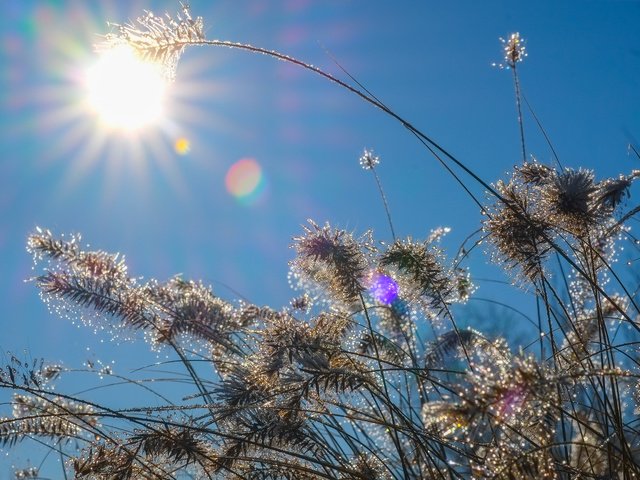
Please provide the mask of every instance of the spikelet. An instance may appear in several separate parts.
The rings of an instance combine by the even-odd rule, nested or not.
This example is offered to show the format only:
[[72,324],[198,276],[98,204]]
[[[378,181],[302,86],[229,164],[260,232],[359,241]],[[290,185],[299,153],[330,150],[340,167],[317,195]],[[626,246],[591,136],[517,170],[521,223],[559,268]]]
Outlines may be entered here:
[[518,272],[526,281],[535,281],[543,275],[545,261],[551,249],[548,239],[552,233],[551,226],[543,215],[537,210],[530,194],[530,187],[524,187],[514,178],[510,183],[498,182],[495,188],[505,200],[496,203],[488,209],[490,215],[484,222],[484,229],[488,236],[489,242],[496,248],[492,256],[494,261],[501,264],[508,270]]
[[98,51],[102,51],[117,47],[124,46],[132,49],[141,60],[161,65],[164,76],[169,80],[173,80],[178,62],[186,46],[200,43],[205,41],[203,17],[192,18],[188,5],[182,4],[182,12],[173,17],[167,14],[163,17],[157,16],[150,11],[146,11],[144,16],[138,17],[135,22],[123,25],[111,24],[117,31],[107,34],[103,42],[96,47]]
[[165,284],[149,283],[145,289],[151,301],[159,307],[159,316],[154,333],[154,341],[158,343],[168,343],[176,340],[182,335],[207,341],[213,344],[219,344],[231,347],[228,337],[230,332],[238,330],[240,326],[232,305],[215,296],[210,287],[206,286],[200,282],[186,281],[179,277],[175,277]]
[[379,156],[376,156],[372,150],[365,149],[362,156],[360,157],[359,162],[361,166],[364,170],[371,170],[375,168],[380,162]]
[[194,463],[206,462],[210,452],[206,443],[199,439],[195,431],[187,425],[173,426],[165,424],[157,428],[144,430],[137,429],[128,439],[129,444],[137,445],[137,449],[143,454],[155,461],[161,458],[167,463],[176,466],[185,466]]
[[493,66],[498,67],[502,69],[515,68],[517,63],[522,62],[527,56],[524,38],[520,37],[519,31],[511,34],[507,39],[500,37],[499,39],[503,46],[503,51],[504,55],[503,59],[505,63],[493,63]]
[[98,424],[98,418],[94,409],[89,405],[82,403],[71,401],[61,397],[44,398],[30,395],[15,394],[12,401],[13,411],[13,418],[0,418],[0,445],[12,446],[26,437],[33,437],[56,438],[63,441],[84,437],[87,432],[91,433]]
[[301,275],[303,280],[311,281],[321,286],[336,300],[345,304],[349,305],[359,302],[360,297],[366,289],[363,282],[369,264],[362,249],[369,248],[369,242],[364,238],[360,240],[353,239],[353,235],[343,230],[331,228],[328,223],[322,228],[309,219],[309,226],[304,226],[304,235],[295,238],[293,247],[296,251],[296,258],[292,263],[292,268]]
[[439,248],[432,245],[429,241],[417,242],[409,238],[405,240],[396,240],[381,253],[378,261],[381,268],[388,270],[393,278],[397,281],[399,289],[405,299],[411,302],[424,302],[438,314],[442,311],[446,311],[449,304],[457,300],[458,284],[454,276],[444,264],[444,256]]
[[39,468],[35,467],[26,467],[28,468],[18,469],[14,471],[14,476],[15,480],[19,480],[36,479],[40,477],[39,472]]
[[582,237],[588,233],[589,229],[601,220],[600,210],[593,207],[593,199],[597,190],[593,172],[585,169],[574,170],[567,169],[562,172],[554,174],[549,181],[544,183],[542,189],[541,208],[548,213],[551,223],[557,225],[578,237]]

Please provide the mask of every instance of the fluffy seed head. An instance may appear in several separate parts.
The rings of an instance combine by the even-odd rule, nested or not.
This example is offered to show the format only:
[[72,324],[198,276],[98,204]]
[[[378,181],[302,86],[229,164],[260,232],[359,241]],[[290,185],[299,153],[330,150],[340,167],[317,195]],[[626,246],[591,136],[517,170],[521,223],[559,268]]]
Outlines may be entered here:
[[515,68],[516,63],[522,62],[527,55],[524,43],[524,39],[521,38],[519,32],[515,32],[510,35],[508,39],[500,38],[500,40],[503,44],[504,58],[507,67],[511,68]]
[[541,191],[543,203],[554,222],[573,234],[580,235],[585,233],[589,226],[597,223],[599,217],[597,209],[593,209],[593,198],[597,189],[594,180],[594,175],[592,171],[584,169],[575,170],[565,169],[564,171],[556,174],[544,186]]
[[415,242],[410,238],[406,240],[398,240],[391,244],[387,250],[381,255],[379,263],[382,268],[389,268],[396,271],[394,277],[398,283],[399,288],[404,294],[417,300],[421,297],[428,299],[432,307],[442,307],[449,301],[452,285],[449,278],[449,274],[443,265],[440,251],[436,248],[428,246],[428,242]]
[[117,31],[107,34],[104,41],[95,48],[99,51],[104,51],[118,46],[125,45],[133,49],[137,56],[142,60],[161,65],[165,78],[173,80],[178,62],[186,46],[200,42],[205,41],[203,17],[192,18],[188,5],[182,4],[182,12],[173,17],[168,14],[164,16],[156,16],[152,11],[146,11],[144,15],[137,18],[135,22],[122,25],[111,23]]
[[526,162],[515,169],[515,175],[523,182],[527,184],[540,185],[548,181],[554,171],[548,166],[535,162]]
[[368,263],[362,249],[364,245],[354,239],[352,235],[343,230],[332,229],[328,223],[322,228],[309,219],[310,227],[304,226],[304,235],[294,238],[297,255],[292,265],[302,276],[313,281],[326,289],[334,298],[347,303],[355,302],[366,289],[363,282]]
[[602,181],[597,184],[597,191],[595,194],[595,202],[597,207],[610,212],[613,213],[618,206],[622,203],[625,198],[629,196],[629,189],[633,180],[640,175],[640,171],[636,170],[630,176],[620,176],[616,179],[609,179]]
[[379,157],[375,155],[373,151],[365,149],[363,155],[360,157],[359,162],[363,169],[370,170],[380,163]]
[[484,228],[490,242],[496,249],[494,260],[504,265],[511,270],[518,269],[523,275],[526,280],[533,281],[542,275],[544,261],[551,247],[547,239],[551,232],[550,226],[546,221],[536,210],[532,204],[527,190],[512,182],[508,184],[499,181],[495,188],[505,200],[496,203],[491,209],[491,216],[484,221]]

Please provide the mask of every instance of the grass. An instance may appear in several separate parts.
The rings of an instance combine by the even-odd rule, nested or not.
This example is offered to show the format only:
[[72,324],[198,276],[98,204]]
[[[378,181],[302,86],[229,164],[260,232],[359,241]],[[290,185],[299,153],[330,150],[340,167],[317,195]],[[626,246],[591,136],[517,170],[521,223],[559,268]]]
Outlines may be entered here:
[[[0,386],[12,392],[12,416],[0,419],[0,444],[11,448],[26,438],[47,444],[63,461],[64,477],[95,479],[149,478],[346,479],[503,479],[636,478],[640,470],[640,442],[637,422],[638,372],[638,278],[628,263],[619,261],[621,244],[638,248],[628,225],[639,209],[624,206],[639,170],[598,181],[591,170],[545,165],[526,159],[522,104],[531,106],[521,94],[516,66],[525,56],[519,34],[505,41],[505,65],[513,70],[523,160],[509,178],[491,184],[427,135],[384,105],[352,77],[348,83],[296,59],[251,45],[204,39],[201,19],[191,17],[186,7],[179,18],[169,20],[149,15],[107,37],[104,49],[121,43],[133,47],[142,59],[163,64],[167,77],[174,75],[183,48],[194,45],[230,47],[267,55],[317,74],[351,92],[401,123],[460,184],[484,212],[483,224],[453,256],[440,247],[444,228],[421,240],[397,236],[372,151],[364,153],[360,164],[375,176],[394,241],[379,243],[371,232],[355,233],[311,221],[294,240],[295,258],[291,263],[291,280],[301,295],[282,310],[217,297],[206,284],[177,277],[161,282],[130,277],[125,262],[117,254],[83,250],[77,237],[56,236],[40,228],[27,239],[39,271],[33,281],[55,313],[77,318],[92,327],[137,333],[152,348],[166,348],[175,356],[147,380],[118,377],[105,367],[98,373],[123,386],[144,389],[150,403],[122,409],[53,391],[53,384],[70,371],[58,366],[11,357],[0,371]],[[535,336],[522,345],[509,345],[505,338],[459,327],[458,317],[476,289],[464,262],[480,243],[488,244],[492,260],[514,280],[513,289],[524,289],[536,298]],[[180,384],[189,394],[177,403],[166,398],[155,384],[163,382]],[[479,185],[487,191],[487,201],[473,196],[469,187]],[[37,468],[16,471],[17,478],[36,478]]]

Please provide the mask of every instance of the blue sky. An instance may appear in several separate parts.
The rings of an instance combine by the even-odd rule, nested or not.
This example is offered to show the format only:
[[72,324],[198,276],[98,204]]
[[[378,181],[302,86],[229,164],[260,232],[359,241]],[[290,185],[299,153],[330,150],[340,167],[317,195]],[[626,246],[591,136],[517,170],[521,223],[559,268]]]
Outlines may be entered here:
[[[191,48],[183,56],[170,92],[166,124],[141,136],[107,135],[82,106],[83,94],[77,80],[94,58],[92,46],[107,29],[106,20],[123,23],[147,10],[175,12],[177,1],[62,1],[4,0],[0,5],[0,143],[0,260],[1,350],[80,366],[88,359],[114,360],[123,374],[153,356],[143,354],[144,344],[114,346],[107,338],[49,314],[32,284],[23,282],[32,274],[32,262],[25,250],[25,238],[38,225],[59,233],[79,233],[93,247],[125,254],[133,275],[164,280],[177,273],[209,283],[220,296],[233,299],[237,292],[259,305],[285,306],[294,294],[287,285],[287,262],[292,258],[291,239],[309,218],[358,232],[373,228],[379,241],[391,238],[374,181],[357,163],[364,147],[373,148],[382,160],[379,170],[398,235],[424,239],[432,228],[449,225],[453,230],[445,243],[453,252],[466,236],[478,228],[481,217],[478,207],[405,129],[381,112],[320,77],[264,56],[214,47]],[[502,57],[498,37],[517,31],[526,39],[529,56],[519,67],[523,91],[542,122],[565,166],[594,168],[599,179],[638,168],[639,159],[629,154],[628,143],[639,144],[640,130],[640,1],[363,1],[217,1],[192,0],[192,14],[204,16],[207,37],[236,41],[282,51],[344,78],[331,56],[387,105],[433,138],[489,182],[499,179],[519,161],[520,151],[511,73],[490,67]],[[254,159],[263,172],[256,198],[239,199],[228,192],[224,177],[240,159]],[[529,115],[524,114],[528,151],[542,162],[551,163],[551,153]],[[487,265],[488,257],[479,250],[468,265],[475,276],[509,280]],[[501,290],[479,281],[479,296],[504,300]],[[189,140],[189,153],[178,154],[174,143],[181,138]],[[483,189],[467,178],[469,187],[484,199]],[[0,467],[0,479],[9,478],[9,467]]]

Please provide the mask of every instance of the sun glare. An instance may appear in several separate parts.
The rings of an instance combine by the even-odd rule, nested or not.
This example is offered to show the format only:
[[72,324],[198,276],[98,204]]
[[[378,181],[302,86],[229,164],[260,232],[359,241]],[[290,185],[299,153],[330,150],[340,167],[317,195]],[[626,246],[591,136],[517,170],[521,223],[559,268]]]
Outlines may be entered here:
[[96,63],[87,70],[86,77],[86,85],[89,105],[103,123],[112,128],[127,130],[135,130],[154,123],[159,120],[163,112],[163,105],[166,83],[158,66],[140,60],[129,47],[121,46],[103,52]]

